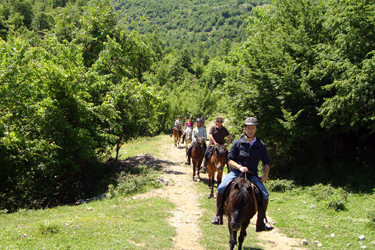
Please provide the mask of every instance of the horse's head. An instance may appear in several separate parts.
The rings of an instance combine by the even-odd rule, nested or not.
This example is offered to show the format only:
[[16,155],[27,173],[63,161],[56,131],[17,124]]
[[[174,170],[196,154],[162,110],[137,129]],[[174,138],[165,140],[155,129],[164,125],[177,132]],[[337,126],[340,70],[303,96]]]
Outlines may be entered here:
[[196,136],[195,135],[195,139],[194,146],[202,146],[203,145],[205,141],[204,142],[204,137]]
[[226,149],[224,145],[216,145],[213,150],[212,156],[212,160],[218,172],[222,172],[227,160],[226,157]]
[[230,228],[234,231],[238,231],[240,228],[243,221],[250,217],[251,218],[256,212],[256,207],[257,205],[253,190],[253,184],[249,181],[243,178],[237,178],[233,183],[229,194],[228,201],[226,208],[226,214],[229,218],[229,224]]

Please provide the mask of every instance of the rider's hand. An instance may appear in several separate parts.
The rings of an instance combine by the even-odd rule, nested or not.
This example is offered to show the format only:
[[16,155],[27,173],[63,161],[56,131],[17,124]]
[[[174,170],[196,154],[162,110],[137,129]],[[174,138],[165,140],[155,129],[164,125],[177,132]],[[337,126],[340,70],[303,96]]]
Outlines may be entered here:
[[244,173],[249,172],[248,168],[243,166],[240,166],[238,170]]
[[219,143],[215,142],[215,145],[219,145]]
[[267,180],[267,177],[264,175],[260,177],[259,176],[258,180],[263,183]]

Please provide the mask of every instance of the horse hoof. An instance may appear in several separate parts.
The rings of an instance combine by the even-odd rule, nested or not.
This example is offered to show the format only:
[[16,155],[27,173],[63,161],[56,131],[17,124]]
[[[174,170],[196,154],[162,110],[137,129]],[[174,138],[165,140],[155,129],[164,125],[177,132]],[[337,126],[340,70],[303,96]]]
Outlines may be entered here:
[[200,180],[201,179],[197,178],[196,182],[200,182]]

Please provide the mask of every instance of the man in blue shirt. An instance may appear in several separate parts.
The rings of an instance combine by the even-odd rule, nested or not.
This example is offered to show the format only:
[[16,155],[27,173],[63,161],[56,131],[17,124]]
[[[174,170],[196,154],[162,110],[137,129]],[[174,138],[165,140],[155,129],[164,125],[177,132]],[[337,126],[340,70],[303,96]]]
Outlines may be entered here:
[[[223,210],[223,194],[228,183],[239,176],[241,172],[246,173],[254,173],[251,177],[261,189],[263,196],[262,208],[258,210],[258,216],[256,228],[256,232],[273,230],[273,227],[267,227],[264,222],[269,196],[267,191],[263,184],[267,180],[270,169],[270,158],[269,158],[266,146],[260,139],[255,136],[258,124],[258,120],[254,117],[250,117],[245,120],[244,125],[245,134],[233,143],[228,158],[228,164],[231,166],[232,170],[225,178],[219,186],[217,190],[217,213],[213,221],[210,222],[213,224],[222,224]],[[264,167],[264,175],[258,178],[258,164],[261,159]]]

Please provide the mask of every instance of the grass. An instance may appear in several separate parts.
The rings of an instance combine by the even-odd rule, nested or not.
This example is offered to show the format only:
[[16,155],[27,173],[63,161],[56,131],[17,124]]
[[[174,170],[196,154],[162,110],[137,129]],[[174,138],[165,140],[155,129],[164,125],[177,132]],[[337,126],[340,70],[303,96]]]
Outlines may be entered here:
[[0,215],[0,249],[169,249],[172,245],[172,239],[175,234],[175,229],[167,223],[166,218],[171,216],[170,211],[175,205],[162,198],[153,198],[145,200],[133,200],[122,197],[110,200],[98,201],[78,206],[64,206],[42,210],[21,210],[12,214]]
[[[163,198],[159,197],[143,200],[127,198],[120,194],[111,199],[93,202],[77,206],[62,206],[54,208],[41,210],[23,210],[10,214],[0,214],[0,249],[171,249],[173,245],[172,239],[176,234],[175,229],[167,223],[167,218],[173,215],[168,211],[174,210],[174,204]],[[336,189],[328,185],[318,185],[311,187],[299,187],[286,180],[267,181],[267,187],[270,193],[270,200],[268,214],[282,233],[286,234],[290,237],[307,238],[308,242],[307,248],[318,249],[314,241],[318,241],[323,245],[320,249],[359,249],[364,246],[368,249],[375,249],[375,195],[348,193],[340,189]],[[214,198],[208,198],[210,191],[207,185],[207,175],[202,175],[204,181],[196,184],[201,196],[199,200],[203,213],[199,221],[199,226],[202,231],[201,243],[206,249],[213,250],[228,249],[229,236],[226,217],[222,226],[213,226],[210,222],[215,213],[216,207],[216,202]],[[169,152],[159,151],[167,143],[171,143],[171,138],[165,135],[140,140],[124,145],[120,152],[122,159],[144,153],[149,153],[158,157]],[[247,230],[248,235],[244,242],[244,249],[263,249],[262,244],[256,237],[255,228],[250,226]],[[124,193],[121,188],[128,190],[127,184],[119,188],[119,193]],[[146,185],[140,192],[146,192],[150,187]],[[364,240],[357,239],[362,235],[366,236]],[[138,183],[138,179],[133,182]]]
[[[270,192],[270,199],[272,199],[269,206],[268,213],[276,223],[275,225],[290,237],[307,238],[310,248],[317,248],[317,244],[312,244],[313,241],[318,241],[324,246],[319,249],[348,249],[348,243],[352,249],[359,249],[364,246],[368,249],[375,249],[375,226],[370,222],[375,220],[374,208],[375,200],[375,194],[360,194],[346,193],[339,189],[335,189],[328,185],[317,185],[313,187],[295,187],[284,192]],[[337,206],[331,204],[344,204],[344,206],[338,206],[345,209],[337,209]],[[358,240],[361,235],[365,235],[365,240]],[[328,189],[331,192],[331,196],[327,197]],[[340,201],[338,197],[342,195]]]
[[[174,228],[167,223],[167,218],[173,215],[169,212],[174,208],[174,204],[163,198],[153,198],[145,200],[135,200],[125,197],[135,192],[144,192],[158,185],[148,185],[143,182],[148,181],[149,177],[144,175],[139,175],[139,178],[127,176],[123,185],[119,184],[117,193],[113,199],[107,199],[77,206],[61,206],[49,209],[39,210],[23,210],[10,214],[0,214],[0,249],[168,249],[172,247],[172,240],[176,233]],[[159,155],[158,149],[167,140],[167,136],[142,139],[125,145],[121,148],[122,159],[144,153]],[[142,187],[133,188],[133,184],[137,185],[142,181]],[[149,175],[155,176],[156,172],[152,171]]]
[[[160,151],[160,147],[166,143],[171,143],[171,138],[165,135],[158,135],[160,136],[150,137],[143,137],[128,143],[124,144],[121,148],[119,152],[119,159],[124,159],[140,154],[144,153],[151,154],[155,156],[159,157],[161,153]],[[115,158],[115,152],[113,152],[111,156]]]

